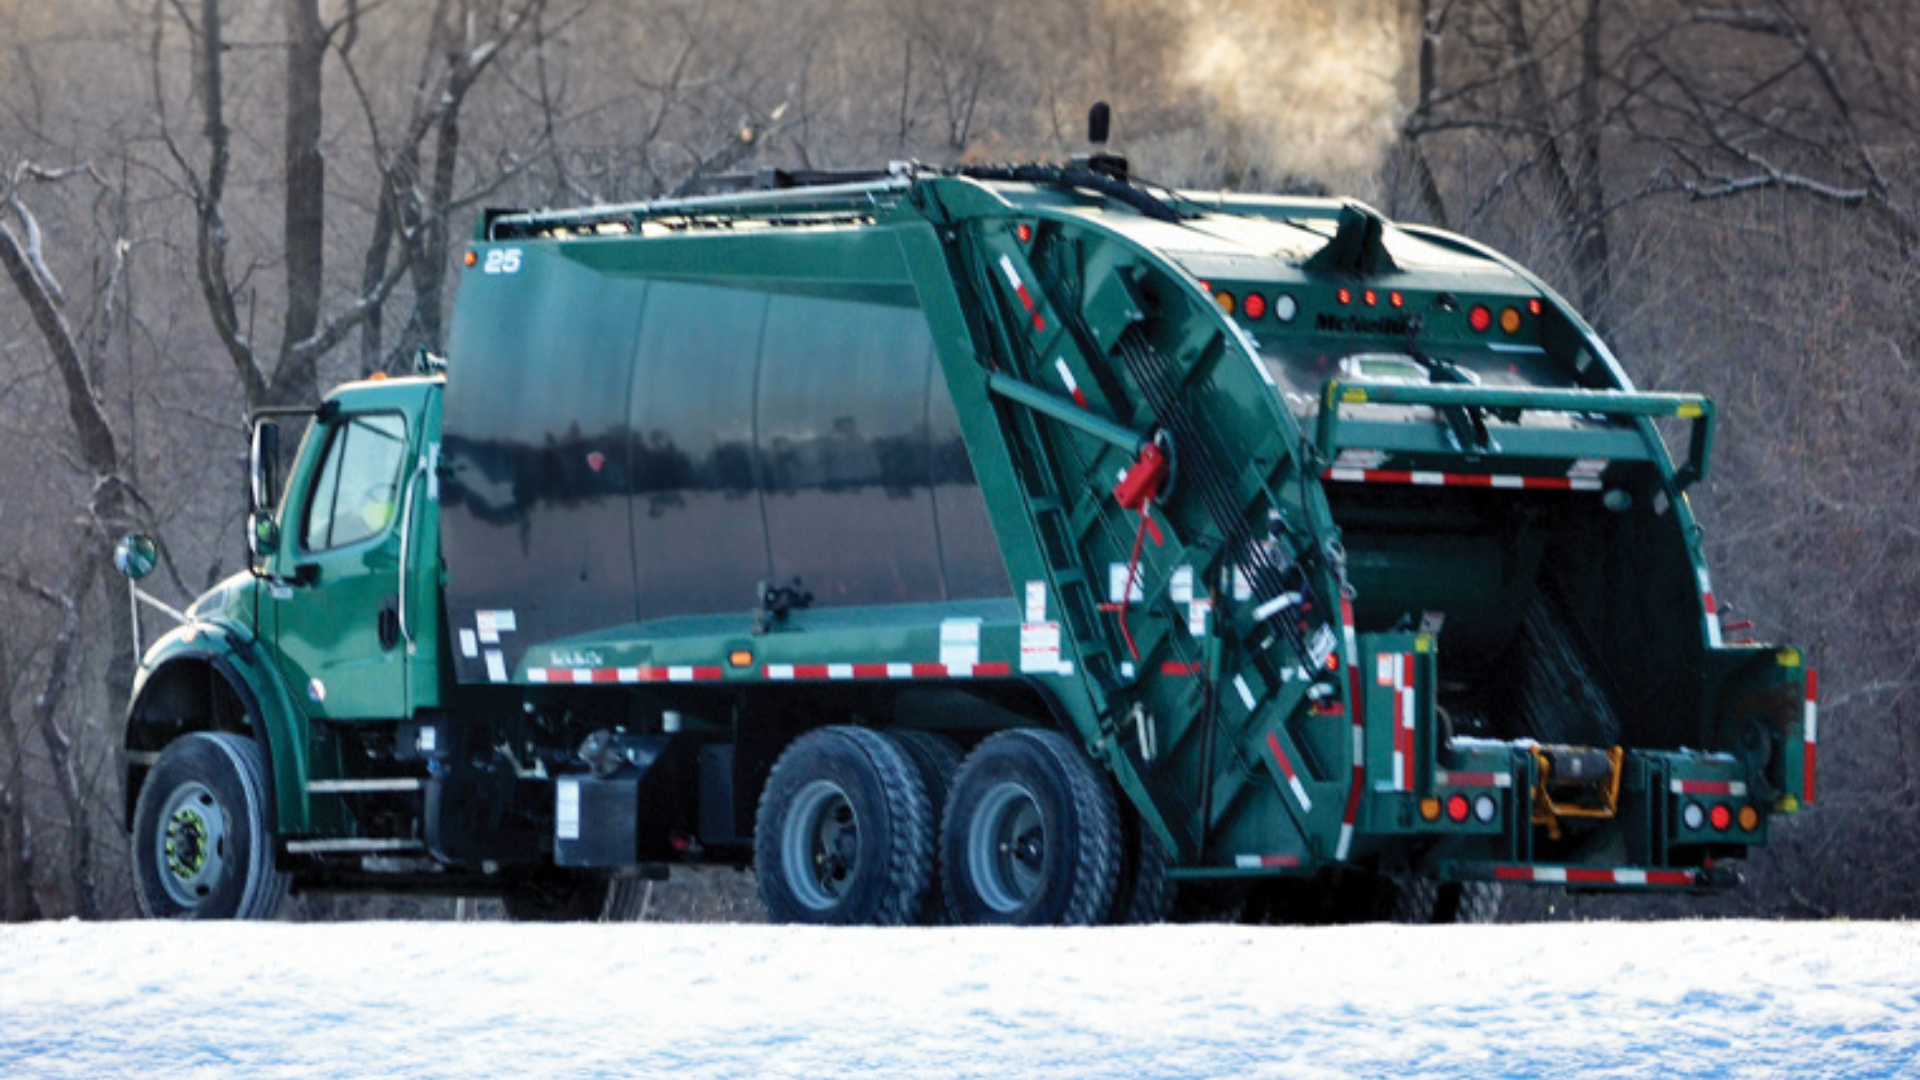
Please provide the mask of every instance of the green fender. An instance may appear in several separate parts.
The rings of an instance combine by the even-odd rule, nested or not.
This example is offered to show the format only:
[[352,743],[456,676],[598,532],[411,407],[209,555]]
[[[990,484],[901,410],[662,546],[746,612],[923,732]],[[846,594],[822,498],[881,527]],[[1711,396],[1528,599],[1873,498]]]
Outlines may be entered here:
[[[304,779],[308,772],[306,719],[248,629],[222,622],[194,621],[171,630],[149,648],[137,673],[126,721],[125,811],[129,828],[141,783],[155,756],[168,742],[194,730],[231,730],[251,735],[263,748],[273,789],[274,831],[280,835],[308,832],[309,810]],[[222,683],[234,699],[215,704]]]

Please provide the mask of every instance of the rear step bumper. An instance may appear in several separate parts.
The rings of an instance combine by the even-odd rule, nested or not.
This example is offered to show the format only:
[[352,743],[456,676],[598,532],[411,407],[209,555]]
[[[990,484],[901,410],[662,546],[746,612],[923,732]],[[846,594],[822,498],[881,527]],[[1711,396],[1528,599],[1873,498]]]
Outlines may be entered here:
[[1719,892],[1741,885],[1740,875],[1732,866],[1709,865],[1698,868],[1601,867],[1483,862],[1455,862],[1442,865],[1440,876],[1445,881],[1559,885],[1578,890],[1611,891],[1671,891],[1695,893]]

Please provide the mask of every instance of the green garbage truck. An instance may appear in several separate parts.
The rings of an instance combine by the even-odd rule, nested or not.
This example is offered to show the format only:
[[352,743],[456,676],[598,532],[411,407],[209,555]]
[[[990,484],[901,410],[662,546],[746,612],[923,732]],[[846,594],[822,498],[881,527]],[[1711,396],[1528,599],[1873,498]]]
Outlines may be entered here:
[[[1061,164],[760,177],[696,197],[558,211],[487,211],[469,243],[444,362],[335,389],[317,406],[254,417],[248,569],[210,590],[144,653],[125,723],[125,806],[138,902],[150,917],[268,917],[291,889],[500,896],[515,918],[585,918],[630,910],[638,884],[694,864],[751,866],[770,919],[835,924],[1090,924],[1162,919],[1179,896],[1369,916],[1386,896],[1429,896],[1440,919],[1484,883],[1706,894],[1738,884],[1737,861],[1815,795],[1815,678],[1801,652],[1724,629],[1686,492],[1708,474],[1716,411],[1701,395],[1639,392],[1591,327],[1541,280],[1486,246],[1345,200],[1172,191],[1137,183],[1118,157]],[[150,540],[129,538],[129,573],[151,566]]]

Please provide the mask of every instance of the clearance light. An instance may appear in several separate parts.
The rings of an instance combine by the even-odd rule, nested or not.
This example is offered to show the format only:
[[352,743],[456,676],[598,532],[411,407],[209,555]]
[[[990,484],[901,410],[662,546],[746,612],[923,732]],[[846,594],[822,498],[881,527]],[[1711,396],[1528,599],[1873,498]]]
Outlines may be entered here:
[[1528,310],[1531,315],[1538,317],[1543,313],[1543,304],[1541,300],[1537,298],[1533,298],[1528,301]]
[[464,265],[469,268],[477,265],[478,259],[477,253],[470,249],[466,251],[464,258]]
[[1294,298],[1287,294],[1279,294],[1274,299],[1272,307],[1275,318],[1284,323],[1290,323],[1298,314],[1298,305]]
[[1470,812],[1469,800],[1464,795],[1456,794],[1449,797],[1447,801],[1447,812],[1450,819],[1456,823],[1464,823],[1467,819]]
[[1689,831],[1698,831],[1705,825],[1705,813],[1703,809],[1698,803],[1689,802],[1684,805],[1682,812],[1683,823]]
[[1235,299],[1232,293],[1222,290],[1215,295],[1215,300],[1223,312],[1230,315],[1235,311]]
[[1377,306],[1378,300],[1378,295],[1376,291],[1372,289],[1365,289],[1362,295],[1364,304],[1370,307]]
[[1715,805],[1710,812],[1710,818],[1715,831],[1726,831],[1731,824],[1732,815],[1728,808],[1723,805]]
[[1431,822],[1439,820],[1441,812],[1441,804],[1437,798],[1428,797],[1420,800],[1419,807],[1419,813],[1424,820]]
[[1759,823],[1759,812],[1753,805],[1746,805],[1741,808],[1738,814],[1738,820],[1739,826],[1743,831],[1750,832],[1756,831]]
[[1336,294],[1336,298],[1339,304],[1343,305],[1347,305],[1351,303],[1353,298],[1352,291],[1348,288],[1342,287],[1337,290]]
[[1262,318],[1266,312],[1267,306],[1265,299],[1259,293],[1248,293],[1244,300],[1243,307],[1244,313],[1249,320],[1256,320]]
[[1033,235],[1033,230],[1031,225],[1026,223],[1021,223],[1016,226],[1016,234],[1018,241],[1022,244],[1027,244],[1031,242]]
[[1490,309],[1483,305],[1476,305],[1469,311],[1469,325],[1476,332],[1484,333],[1489,329],[1492,323],[1492,315]]
[[1500,325],[1502,330],[1509,335],[1517,333],[1520,328],[1522,320],[1519,310],[1513,307],[1506,307],[1500,314]]
[[1397,309],[1403,307],[1405,302],[1404,294],[1396,290],[1389,293],[1389,302],[1390,306]]
[[1492,796],[1484,793],[1476,797],[1473,808],[1475,817],[1481,824],[1491,824],[1497,813],[1497,805]]

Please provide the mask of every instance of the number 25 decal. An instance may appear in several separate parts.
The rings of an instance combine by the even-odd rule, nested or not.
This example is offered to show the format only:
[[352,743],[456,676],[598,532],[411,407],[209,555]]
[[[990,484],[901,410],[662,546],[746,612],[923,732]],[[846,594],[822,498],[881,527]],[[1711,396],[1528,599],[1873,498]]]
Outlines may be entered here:
[[490,249],[486,254],[483,270],[485,274],[516,274],[521,268],[522,249],[516,248]]

